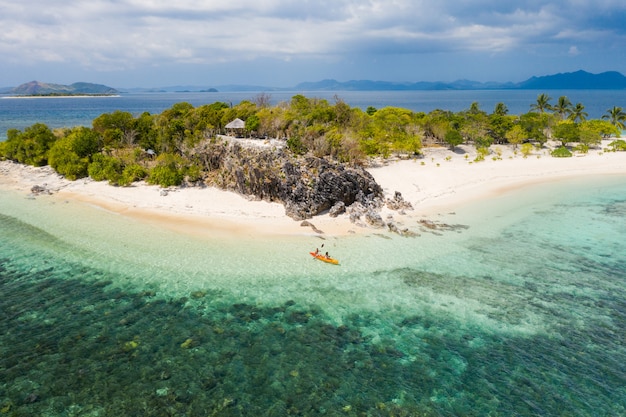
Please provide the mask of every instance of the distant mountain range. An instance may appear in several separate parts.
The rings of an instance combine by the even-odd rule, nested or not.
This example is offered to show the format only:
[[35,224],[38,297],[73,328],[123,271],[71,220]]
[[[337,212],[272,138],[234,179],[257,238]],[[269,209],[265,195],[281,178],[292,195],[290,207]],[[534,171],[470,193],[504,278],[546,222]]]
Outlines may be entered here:
[[37,81],[32,81],[13,88],[8,88],[4,91],[0,91],[5,94],[10,94],[24,96],[55,95],[106,95],[119,94],[119,90],[103,85],[83,82],[79,82],[68,85],[45,83]]
[[[407,91],[430,90],[487,90],[491,89],[546,90],[573,90],[626,89],[626,77],[618,72],[612,71],[595,74],[580,70],[575,72],[541,76],[535,76],[519,83],[509,82],[502,83],[494,82],[482,82],[467,80],[459,80],[452,82],[398,82],[363,80],[354,80],[342,82],[331,79],[314,82],[303,82],[293,87],[283,88],[251,85],[192,86],[188,85],[164,87],[119,89],[126,92],[208,92],[299,91]],[[75,83],[70,85],[50,84],[33,81],[13,88],[9,87],[0,90],[0,94],[29,95],[44,95],[63,94],[67,95],[90,94],[119,94],[119,90],[104,85],[87,83]]]
[[325,80],[317,82],[307,82],[299,84],[293,89],[307,91],[325,90],[334,91],[382,91],[437,90],[474,90],[497,89],[526,89],[539,90],[562,89],[626,89],[626,77],[620,73],[615,71],[593,74],[581,70],[574,72],[536,77],[532,77],[527,80],[518,83],[508,82],[504,83],[490,82],[484,83],[468,80],[460,80],[452,82],[424,82],[404,83],[394,82],[365,80],[341,82],[334,80]]
[[[215,86],[214,88],[222,92],[287,91],[406,91],[429,90],[466,90],[523,89],[542,90],[565,89],[626,89],[626,77],[619,72],[613,71],[594,74],[581,70],[575,72],[533,77],[521,82],[484,82],[465,80],[459,80],[452,82],[398,82],[363,80],[353,80],[343,82],[331,79],[314,82],[303,82],[291,87],[283,88],[253,85],[227,85]],[[187,91],[199,91],[208,89],[210,87],[186,86],[175,86],[152,89],[164,92]],[[151,91],[148,89],[131,89],[130,91]]]

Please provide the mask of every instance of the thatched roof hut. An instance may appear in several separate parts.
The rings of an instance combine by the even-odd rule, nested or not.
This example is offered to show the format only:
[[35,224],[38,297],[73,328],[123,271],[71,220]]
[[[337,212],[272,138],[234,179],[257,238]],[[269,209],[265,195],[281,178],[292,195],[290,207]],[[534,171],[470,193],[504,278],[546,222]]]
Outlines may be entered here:
[[244,129],[245,127],[245,122],[242,120],[238,118],[236,118],[225,126],[226,129]]
[[243,136],[243,135],[245,128],[245,123],[242,119],[236,118],[225,126],[228,135]]

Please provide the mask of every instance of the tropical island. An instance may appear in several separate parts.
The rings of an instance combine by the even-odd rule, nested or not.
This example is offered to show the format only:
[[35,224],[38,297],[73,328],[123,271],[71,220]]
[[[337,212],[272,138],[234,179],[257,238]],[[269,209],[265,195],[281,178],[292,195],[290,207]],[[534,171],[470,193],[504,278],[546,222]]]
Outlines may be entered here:
[[412,211],[419,215],[430,214],[459,202],[531,182],[579,175],[626,174],[626,142],[619,138],[626,122],[626,115],[620,107],[610,108],[601,120],[588,120],[583,103],[572,104],[564,95],[553,104],[549,95],[541,94],[524,115],[510,115],[505,104],[500,103],[489,113],[474,103],[466,110],[455,113],[443,110],[422,113],[396,107],[355,109],[336,97],[335,103],[295,94],[290,101],[271,106],[268,95],[262,94],[233,106],[220,102],[195,107],[183,101],[156,115],[144,113],[136,117],[121,110],[96,117],[91,126],[52,130],[40,123],[22,130],[8,130],[6,142],[0,143],[0,158],[10,161],[1,163],[5,185],[34,192],[57,192],[100,204],[117,211],[166,209],[171,214],[220,219],[238,222],[245,218],[253,228],[268,220],[267,230],[276,230],[273,221],[280,221],[285,229],[312,217],[320,228],[344,234],[357,228],[383,228],[408,237],[427,225],[406,220]]
[[45,83],[37,81],[31,81],[8,90],[7,94],[20,97],[52,97],[75,96],[109,96],[118,95],[119,91],[111,87],[103,85],[83,82],[79,82],[68,85]]

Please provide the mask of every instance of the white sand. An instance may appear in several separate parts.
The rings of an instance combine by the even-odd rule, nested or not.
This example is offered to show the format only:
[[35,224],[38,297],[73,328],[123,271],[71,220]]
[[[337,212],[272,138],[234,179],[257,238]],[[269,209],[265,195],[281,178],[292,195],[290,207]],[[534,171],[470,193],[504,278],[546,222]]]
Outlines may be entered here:
[[[396,190],[416,208],[404,216],[385,208],[381,214],[385,220],[389,214],[396,219],[428,216],[453,211],[461,204],[534,183],[587,175],[626,175],[626,152],[617,153],[592,150],[586,155],[569,158],[553,158],[545,150],[525,158],[508,146],[492,146],[493,153],[480,162],[473,162],[475,154],[471,147],[462,147],[453,152],[443,148],[427,148],[424,159],[412,160],[386,161],[380,166],[369,170],[383,188],[386,197],[393,197]],[[140,183],[130,187],[113,187],[106,183],[82,179],[74,182],[65,180],[48,167],[38,168],[0,161],[0,187],[29,194],[34,185],[44,186],[54,192],[52,196],[43,198],[57,198],[91,204],[119,213],[135,217],[148,222],[154,222],[188,233],[222,232],[227,234],[262,235],[318,235],[312,228],[300,226],[300,222],[286,216],[282,204],[255,201],[233,193],[211,188],[183,188],[169,189],[165,194],[161,188]],[[377,232],[376,229],[360,227],[351,223],[347,215],[332,218],[326,214],[308,220],[327,236],[339,236],[354,232],[359,233]],[[499,148],[502,159],[494,159]]]
[[604,140],[601,148],[591,150],[586,154],[577,154],[570,158],[553,158],[547,149],[537,151],[525,158],[511,146],[492,146],[490,155],[483,161],[475,162],[476,152],[472,147],[458,147],[455,152],[442,148],[428,150],[424,159],[418,160],[390,162],[379,168],[369,169],[376,180],[383,188],[386,195],[393,195],[394,191],[400,191],[405,199],[413,204],[416,213],[424,216],[452,210],[461,204],[495,195],[531,184],[592,175],[626,175],[626,152],[607,152],[603,151],[612,140]]

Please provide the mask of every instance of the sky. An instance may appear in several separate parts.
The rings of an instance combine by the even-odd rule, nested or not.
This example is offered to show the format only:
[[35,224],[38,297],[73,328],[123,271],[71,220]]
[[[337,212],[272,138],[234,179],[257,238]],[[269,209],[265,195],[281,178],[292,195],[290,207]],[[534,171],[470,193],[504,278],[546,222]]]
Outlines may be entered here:
[[191,85],[197,86],[246,85],[289,87],[304,81],[331,79],[342,81],[367,79],[398,82],[471,80],[480,81],[522,81],[530,77],[582,70],[594,73],[616,70],[626,75],[626,0],[514,0],[94,0],[0,0],[0,87],[15,86],[32,80],[53,83],[93,82],[119,88]]

